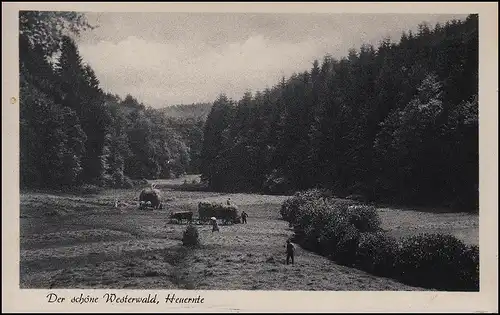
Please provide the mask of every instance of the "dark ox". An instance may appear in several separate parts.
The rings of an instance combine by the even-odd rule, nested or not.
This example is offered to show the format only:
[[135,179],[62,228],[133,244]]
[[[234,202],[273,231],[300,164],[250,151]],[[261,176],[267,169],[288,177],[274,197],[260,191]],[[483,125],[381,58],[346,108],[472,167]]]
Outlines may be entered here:
[[185,220],[188,222],[192,222],[193,216],[193,212],[189,212],[185,211],[187,212],[177,212],[171,213],[170,218],[178,221],[181,222],[184,220]]

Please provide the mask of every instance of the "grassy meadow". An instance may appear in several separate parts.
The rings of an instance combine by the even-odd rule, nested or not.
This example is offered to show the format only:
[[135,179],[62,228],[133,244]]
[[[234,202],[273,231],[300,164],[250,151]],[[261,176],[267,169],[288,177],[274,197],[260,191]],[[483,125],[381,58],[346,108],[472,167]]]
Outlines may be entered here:
[[[155,181],[165,200],[163,209],[151,211],[138,210],[137,199],[141,188],[105,190],[94,194],[78,194],[26,191],[21,193],[20,218],[20,288],[97,288],[235,290],[338,290],[342,291],[373,290],[424,290],[402,284],[394,280],[374,276],[359,270],[338,265],[324,257],[298,248],[295,265],[285,265],[285,241],[293,233],[286,222],[281,219],[279,209],[287,196],[272,196],[253,194],[226,194],[176,189],[185,182],[191,183],[195,176],[180,179]],[[470,214],[425,212],[408,209],[379,208],[384,228],[396,237],[426,232],[451,233],[468,244],[478,244],[479,216]],[[187,225],[170,223],[169,212],[191,210],[197,215],[197,204],[201,201],[224,201],[229,197],[241,210],[248,212],[248,224],[220,225],[220,233],[212,233],[210,225],[198,225],[202,247],[193,249],[182,246],[182,234]],[[115,199],[128,204],[115,208]]]

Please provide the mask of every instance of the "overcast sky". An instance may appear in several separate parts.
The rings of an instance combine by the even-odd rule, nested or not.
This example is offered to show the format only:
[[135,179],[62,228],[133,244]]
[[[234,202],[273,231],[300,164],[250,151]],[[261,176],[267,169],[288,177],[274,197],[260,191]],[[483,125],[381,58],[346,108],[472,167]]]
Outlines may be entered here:
[[452,19],[464,19],[465,15],[352,14],[239,14],[159,13],[87,13],[89,21],[99,27],[83,34],[78,40],[81,55],[94,69],[104,90],[122,96],[130,94],[149,106],[158,107],[184,103],[211,102],[222,92],[235,99],[239,99],[246,90],[257,91],[275,85],[282,76],[289,77],[292,73],[309,70],[314,59],[321,60],[326,53],[338,58],[345,56],[351,47],[359,48],[363,42],[376,46],[386,36],[397,42],[403,31],[416,30],[419,23],[425,21],[433,27],[436,22],[445,22]]

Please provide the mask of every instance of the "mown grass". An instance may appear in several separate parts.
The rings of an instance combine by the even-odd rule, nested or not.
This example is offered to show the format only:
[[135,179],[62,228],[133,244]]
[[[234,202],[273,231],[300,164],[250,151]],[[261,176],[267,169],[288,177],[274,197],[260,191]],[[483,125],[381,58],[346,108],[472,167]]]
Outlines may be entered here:
[[[138,211],[137,197],[141,188],[104,190],[96,194],[89,194],[42,192],[25,192],[21,193],[20,222],[21,267],[20,272],[21,288],[110,288],[165,289],[256,290],[422,290],[384,278],[376,277],[362,271],[338,265],[323,257],[298,248],[295,265],[285,265],[284,243],[293,233],[279,215],[279,209],[286,196],[267,196],[251,194],[226,194],[198,191],[179,191],[174,189],[176,184],[182,185],[183,179],[175,181],[159,181],[166,202],[164,210]],[[190,249],[182,246],[182,234],[186,228],[186,224],[170,224],[168,216],[170,212],[189,209],[197,214],[197,204],[201,201],[225,201],[228,197],[249,215],[248,224],[221,226],[221,233],[212,233],[209,225],[197,226],[201,242],[200,247]],[[418,229],[447,230],[454,232],[468,243],[476,243],[478,231],[477,217],[455,214],[435,214],[393,209],[381,209],[383,227],[393,233],[407,234],[416,233]],[[115,199],[129,204],[119,208],[114,208]]]

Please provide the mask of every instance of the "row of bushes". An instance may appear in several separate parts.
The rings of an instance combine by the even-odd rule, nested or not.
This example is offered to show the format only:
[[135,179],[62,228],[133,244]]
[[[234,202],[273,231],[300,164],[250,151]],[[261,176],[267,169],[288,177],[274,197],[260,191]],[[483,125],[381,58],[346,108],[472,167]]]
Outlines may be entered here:
[[226,223],[238,223],[239,218],[238,209],[235,205],[226,205],[221,203],[211,202],[199,202],[198,207],[199,217],[201,221],[208,221],[212,216],[218,219],[222,219]]
[[381,220],[375,207],[365,205],[352,201],[337,199],[322,190],[309,190],[297,193],[283,203],[280,212],[283,218],[293,226],[295,232],[294,241],[307,249],[328,257],[341,264],[358,268],[379,276],[391,277],[409,285],[451,291],[479,291],[479,250],[477,246],[469,246],[451,235],[433,234],[422,234],[396,239],[385,233],[381,227]]

